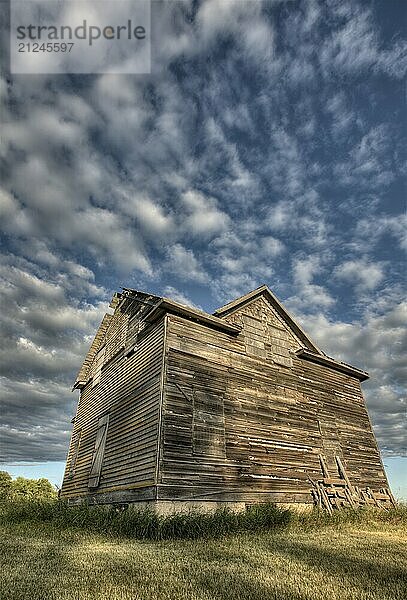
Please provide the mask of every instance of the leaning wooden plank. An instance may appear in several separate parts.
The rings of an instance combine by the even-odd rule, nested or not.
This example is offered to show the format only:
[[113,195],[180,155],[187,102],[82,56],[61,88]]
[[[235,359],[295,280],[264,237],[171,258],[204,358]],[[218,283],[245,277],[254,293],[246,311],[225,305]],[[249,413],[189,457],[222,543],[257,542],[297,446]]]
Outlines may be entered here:
[[348,477],[344,466],[339,456],[335,456],[336,462],[338,466],[338,470],[340,475],[346,482],[350,492],[353,494],[354,493],[354,489]]
[[324,478],[330,478],[329,472],[324,458],[320,453],[319,458]]
[[365,504],[370,505],[376,505],[376,503],[370,496],[366,491],[362,490],[361,489],[361,493]]
[[321,493],[322,501],[324,506],[331,515],[333,512],[332,506],[328,497],[323,486],[319,486],[319,487]]
[[384,490],[388,495],[391,503],[395,508],[397,505],[397,503],[390,489],[388,488],[384,488]]
[[370,490],[372,489],[368,487],[367,490],[368,495],[373,499],[374,503],[377,507],[381,507],[381,505],[376,496],[373,490]]
[[346,498],[348,501],[351,507],[354,508],[356,507],[356,505],[354,501],[350,492],[346,486],[344,491]]
[[312,478],[308,476],[308,479],[312,485],[311,493],[313,497],[314,501],[318,508],[322,508],[322,500],[321,493],[319,488],[319,484],[312,479]]
[[314,502],[315,505],[319,508],[323,507],[322,506],[321,497],[318,489],[312,489],[311,492]]

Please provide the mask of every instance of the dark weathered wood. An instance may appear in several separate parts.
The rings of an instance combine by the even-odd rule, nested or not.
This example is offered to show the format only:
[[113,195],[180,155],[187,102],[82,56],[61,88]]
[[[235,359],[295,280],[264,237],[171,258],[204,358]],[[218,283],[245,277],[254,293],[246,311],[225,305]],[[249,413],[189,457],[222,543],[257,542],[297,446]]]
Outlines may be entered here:
[[329,471],[326,465],[325,460],[322,455],[319,455],[320,464],[321,464],[322,473],[325,479],[330,477],[329,472]]
[[[81,390],[62,492],[68,498],[90,498],[96,502],[112,501],[130,492],[131,499],[145,499],[144,488],[153,489],[153,497],[160,500],[248,502],[271,500],[279,502],[314,502],[328,509],[370,503],[391,504],[392,498],[388,486],[360,387],[363,372],[327,359],[273,297],[261,288],[218,311],[216,317],[146,294],[126,290],[114,300],[115,313],[104,320],[80,372]],[[109,424],[99,481],[92,491],[87,488],[99,418],[109,413]],[[75,439],[80,430],[81,442],[77,450]]]
[[[124,299],[116,305],[116,311],[124,312],[126,317],[110,318],[108,323],[115,323],[118,330],[117,336],[114,331],[99,337],[99,345],[111,346],[105,356],[105,363],[102,367],[99,382],[93,386],[93,366],[88,367],[88,379],[82,390],[75,418],[72,441],[67,460],[67,469],[62,488],[62,497],[87,499],[100,497],[100,502],[109,497],[119,498],[121,491],[134,488],[142,493],[143,486],[153,486],[156,480],[157,442],[164,333],[163,320],[153,326],[143,323],[134,324],[138,316],[128,310],[129,301]],[[89,489],[88,484],[98,427],[98,420],[105,414],[110,415],[99,481],[94,480],[98,487]],[[75,436],[81,430],[81,441],[76,459],[74,476],[69,478],[70,466],[75,456]],[[133,352],[126,357],[130,348],[134,348]],[[98,349],[93,348],[95,359]],[[132,492],[133,499],[137,492]]]
[[[295,353],[301,343],[262,298],[229,315],[230,319],[243,330],[236,338],[211,332],[199,325],[186,324],[177,316],[169,316],[167,383],[163,416],[164,422],[163,455],[160,484],[174,486],[181,480],[198,491],[215,483],[223,491],[238,487],[248,494],[254,490],[280,493],[283,488],[289,497],[309,490],[308,477],[329,476],[328,466],[322,473],[318,454],[328,454],[333,472],[337,472],[335,457],[339,449],[341,455],[354,462],[353,477],[364,486],[368,483],[386,485],[378,454],[372,443],[373,437],[357,378],[296,357]],[[191,399],[199,385],[224,396],[226,456],[217,463],[209,459],[203,460],[196,457],[191,437],[194,409]]]
[[353,493],[354,492],[353,487],[348,477],[345,469],[339,456],[335,457],[337,463],[338,469],[339,474],[342,479],[344,479],[351,493]]

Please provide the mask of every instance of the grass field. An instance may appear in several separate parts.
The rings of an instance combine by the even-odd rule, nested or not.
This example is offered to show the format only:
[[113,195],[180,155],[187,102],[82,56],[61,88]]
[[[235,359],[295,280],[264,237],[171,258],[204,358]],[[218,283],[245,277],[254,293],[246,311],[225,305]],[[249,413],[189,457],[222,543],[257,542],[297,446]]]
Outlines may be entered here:
[[319,525],[308,522],[270,531],[242,532],[211,539],[145,541],[95,533],[78,528],[57,527],[54,523],[25,521],[0,525],[1,547],[1,570],[0,597],[4,600],[211,600],[348,600],[352,599],[403,600],[407,597],[407,577],[406,526],[404,518],[384,519],[373,517],[362,523],[343,522]]

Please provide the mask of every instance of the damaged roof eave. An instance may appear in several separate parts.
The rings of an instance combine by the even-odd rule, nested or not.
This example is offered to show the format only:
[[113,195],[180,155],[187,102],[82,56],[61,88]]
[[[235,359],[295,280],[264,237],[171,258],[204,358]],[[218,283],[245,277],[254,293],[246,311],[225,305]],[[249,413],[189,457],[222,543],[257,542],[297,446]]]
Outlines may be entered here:
[[369,374],[366,372],[357,368],[342,362],[336,360],[325,355],[321,355],[310,352],[308,349],[302,348],[295,353],[299,358],[325,366],[354,377],[360,380],[361,382],[369,379]]
[[162,298],[145,317],[146,321],[153,322],[166,313],[174,314],[179,316],[225,332],[232,335],[240,334],[241,328],[237,326],[227,322],[222,319],[178,303],[166,298]]

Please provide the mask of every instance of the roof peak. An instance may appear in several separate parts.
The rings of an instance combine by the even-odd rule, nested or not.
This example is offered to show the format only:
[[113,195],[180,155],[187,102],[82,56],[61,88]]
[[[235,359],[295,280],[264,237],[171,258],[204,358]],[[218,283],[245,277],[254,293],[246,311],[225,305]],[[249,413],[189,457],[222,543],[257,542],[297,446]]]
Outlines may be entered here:
[[242,306],[250,302],[261,296],[264,296],[279,315],[287,324],[306,347],[313,352],[322,355],[324,354],[314,343],[274,294],[266,284],[263,284],[250,292],[230,302],[214,311],[213,315],[222,318],[233,312]]

